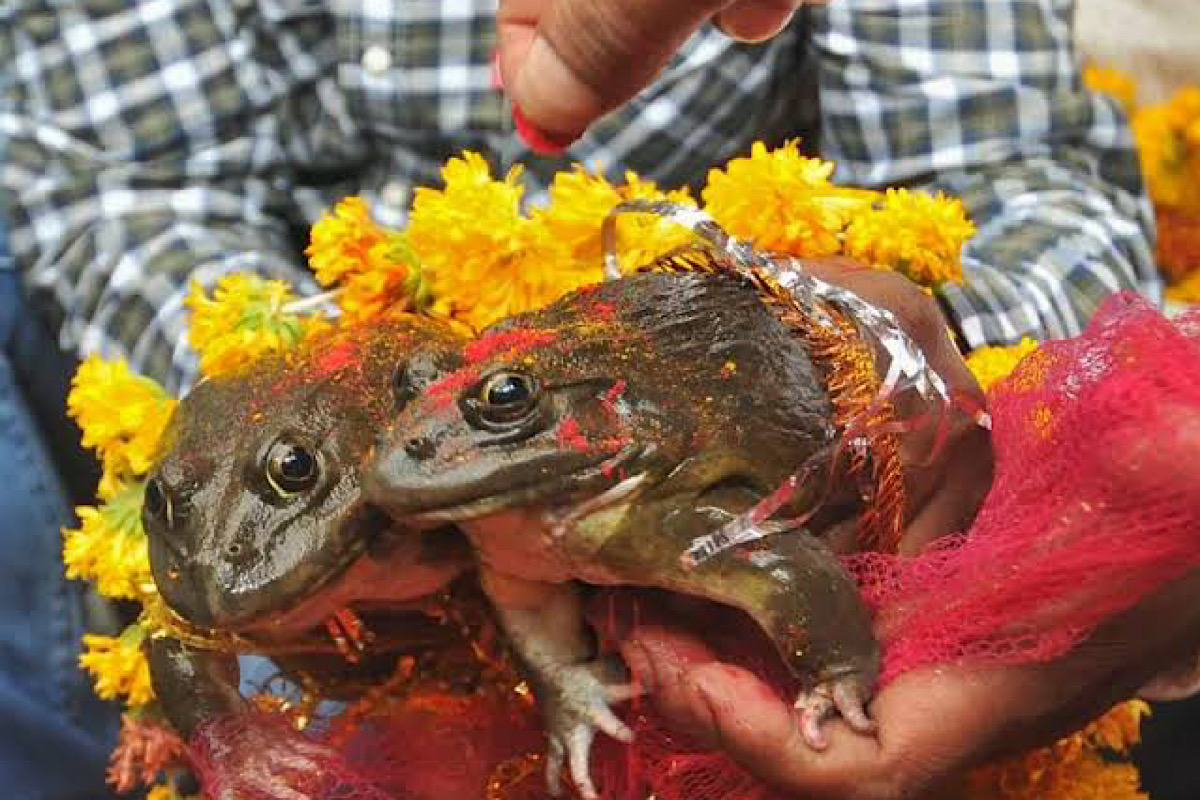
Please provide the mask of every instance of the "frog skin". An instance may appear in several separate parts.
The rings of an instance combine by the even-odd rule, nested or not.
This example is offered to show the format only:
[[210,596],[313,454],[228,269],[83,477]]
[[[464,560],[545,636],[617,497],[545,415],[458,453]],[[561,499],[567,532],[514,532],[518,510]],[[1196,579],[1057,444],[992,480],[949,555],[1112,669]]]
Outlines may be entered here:
[[[824,747],[821,723],[836,710],[860,733],[875,729],[864,711],[878,668],[878,650],[860,594],[834,554],[849,550],[863,503],[857,482],[838,479],[834,467],[837,435],[830,399],[803,344],[748,281],[729,275],[647,273],[583,289],[544,309],[498,323],[472,342],[425,348],[399,364],[395,384],[405,407],[365,468],[364,494],[404,525],[456,523],[475,546],[483,588],[497,609],[503,627],[534,677],[550,740],[547,778],[556,791],[564,760],[583,795],[596,796],[587,773],[588,750],[597,729],[626,740],[632,735],[608,707],[633,691],[603,674],[580,619],[576,583],[656,587],[713,600],[741,609],[767,633],[803,688],[798,699],[804,735],[813,747]],[[750,508],[807,464],[824,477],[803,486],[779,514],[788,519],[809,511],[806,525],[718,553],[692,567],[680,559],[694,542]]]
[[[348,329],[307,341],[295,352],[264,358],[241,370],[204,381],[182,399],[167,428],[157,465],[148,479],[142,514],[153,576],[166,605],[190,628],[239,636],[246,648],[273,654],[284,671],[320,678],[323,695],[344,697],[388,675],[397,655],[445,642],[450,631],[407,605],[418,604],[472,567],[471,553],[460,533],[404,531],[364,502],[360,488],[362,459],[395,411],[390,383],[393,363],[420,343],[449,340],[453,335],[442,325],[416,318],[403,318],[368,329]],[[170,722],[187,737],[203,722],[243,710],[236,656],[159,636],[147,645],[154,689]],[[377,641],[351,665],[324,630],[335,615],[352,606],[366,617]]]

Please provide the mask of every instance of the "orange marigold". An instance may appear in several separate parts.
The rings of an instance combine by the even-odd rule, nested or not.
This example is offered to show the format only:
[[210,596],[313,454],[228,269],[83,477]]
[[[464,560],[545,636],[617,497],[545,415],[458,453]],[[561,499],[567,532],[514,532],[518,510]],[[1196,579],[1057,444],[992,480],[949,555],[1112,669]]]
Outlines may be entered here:
[[371,218],[368,204],[362,197],[352,196],[341,200],[313,226],[309,245],[306,252],[317,279],[325,287],[338,287],[338,305],[351,323],[358,322],[392,311],[424,308],[429,302],[429,288],[423,280],[420,261],[401,232],[384,229]]
[[1160,268],[1169,281],[1177,282],[1200,270],[1200,212],[1188,213],[1165,207],[1156,207],[1157,229],[1156,256]]

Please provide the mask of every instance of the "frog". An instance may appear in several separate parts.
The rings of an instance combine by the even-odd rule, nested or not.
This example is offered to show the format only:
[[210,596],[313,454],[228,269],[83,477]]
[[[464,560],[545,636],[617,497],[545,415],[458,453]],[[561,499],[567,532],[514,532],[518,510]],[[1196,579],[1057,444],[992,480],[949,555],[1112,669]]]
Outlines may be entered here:
[[[166,428],[155,466],[146,479],[142,512],[153,578],[178,634],[151,637],[146,646],[153,686],[167,720],[187,739],[208,722],[246,711],[235,653],[209,647],[207,639],[235,640],[238,651],[270,653],[286,674],[303,676],[305,685],[318,684],[322,697],[350,698],[391,675],[399,656],[451,645],[460,632],[427,614],[429,603],[472,570],[472,555],[460,533],[406,530],[365,502],[361,490],[361,465],[381,426],[393,414],[392,363],[422,343],[450,340],[458,334],[434,320],[408,315],[366,327],[345,326],[303,341],[295,349],[262,357],[243,368],[203,380],[181,399]],[[306,748],[298,739],[277,742],[279,748]],[[296,765],[297,753],[277,761]]]
[[[826,746],[822,725],[837,714],[864,736],[876,730],[866,708],[880,664],[869,612],[838,556],[857,548],[854,532],[867,504],[858,481],[847,479],[839,457],[839,427],[822,371],[754,279],[734,274],[649,271],[577,290],[545,308],[498,322],[471,341],[432,344],[399,360],[393,382],[401,409],[364,468],[364,495],[402,525],[419,528],[453,523],[465,533],[475,551],[481,584],[532,681],[548,732],[547,782],[558,793],[565,767],[584,798],[597,797],[587,761],[598,731],[628,742],[633,733],[613,712],[614,705],[637,694],[637,683],[596,652],[579,609],[586,586],[649,586],[738,608],[769,637],[801,687],[795,699],[804,738],[814,749]],[[695,544],[758,506],[796,473],[814,476],[797,487],[779,511],[788,520],[766,537],[692,560]]]

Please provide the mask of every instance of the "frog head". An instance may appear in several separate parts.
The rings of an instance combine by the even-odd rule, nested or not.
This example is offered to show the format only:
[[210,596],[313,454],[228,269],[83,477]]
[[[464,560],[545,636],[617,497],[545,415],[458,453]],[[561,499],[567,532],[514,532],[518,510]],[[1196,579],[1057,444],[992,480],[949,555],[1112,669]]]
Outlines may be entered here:
[[[396,410],[389,382],[395,361],[424,342],[451,338],[446,328],[414,317],[370,328],[352,328],[304,342],[296,352],[265,357],[243,369],[203,381],[181,400],[167,429],[159,460],[147,482],[142,514],[154,578],[167,604],[187,621],[203,627],[240,630],[287,619],[290,626],[312,625],[352,598],[345,578],[366,561],[427,566],[437,573],[436,561],[451,571],[459,570],[457,557],[429,552],[419,536],[400,531],[362,499],[360,463]],[[325,594],[321,609],[307,602]],[[426,569],[417,583],[431,579]],[[413,586],[414,596],[429,587]]]
[[829,399],[805,351],[747,281],[716,275],[647,273],[590,287],[565,297],[545,309],[499,322],[472,341],[436,343],[401,358],[393,381],[400,413],[366,467],[365,492],[397,519],[417,524],[471,519],[518,507],[576,504],[621,485],[637,485],[640,496],[690,502],[705,492],[733,486],[761,495],[772,490],[791,468],[833,437]]

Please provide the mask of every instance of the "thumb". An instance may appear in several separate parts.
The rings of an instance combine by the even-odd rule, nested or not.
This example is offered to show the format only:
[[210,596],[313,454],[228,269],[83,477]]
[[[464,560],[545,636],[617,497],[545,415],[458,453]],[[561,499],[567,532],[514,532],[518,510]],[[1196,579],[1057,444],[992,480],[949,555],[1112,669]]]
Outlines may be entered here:
[[758,38],[778,30],[789,19],[795,4],[787,0],[502,0],[497,16],[500,73],[523,134],[542,134],[544,150],[563,149],[599,117],[626,101],[651,82],[681,45],[706,21],[727,9],[733,16],[726,27],[738,29],[737,33]]

